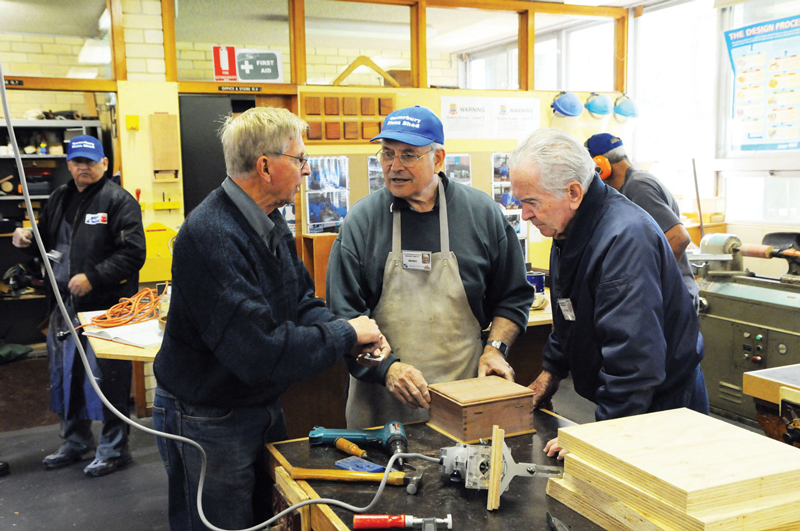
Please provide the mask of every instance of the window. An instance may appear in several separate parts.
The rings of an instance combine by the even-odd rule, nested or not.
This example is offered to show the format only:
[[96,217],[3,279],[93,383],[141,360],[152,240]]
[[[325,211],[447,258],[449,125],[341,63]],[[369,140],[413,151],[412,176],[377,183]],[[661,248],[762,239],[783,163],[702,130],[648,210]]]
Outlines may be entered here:
[[175,17],[175,31],[178,79],[184,81],[214,81],[213,60],[213,46],[234,46],[238,49],[266,50],[280,52],[284,82],[289,83],[291,79],[291,67],[288,13],[288,4],[287,0],[279,1],[244,3],[240,2],[211,2],[203,0],[182,0],[176,2]]
[[518,50],[516,42],[496,47],[469,54],[461,54],[461,67],[466,69],[466,82],[459,88],[480,89],[500,89],[515,90],[519,88],[518,69]]
[[[307,84],[329,85],[360,56],[365,56],[404,86],[411,86],[411,46],[410,11],[409,7],[326,0],[305,0]],[[343,81],[341,85],[384,85],[384,79],[373,69],[363,65],[358,67]]]
[[597,22],[593,21],[584,24],[577,28],[566,31],[566,38],[567,46],[564,58],[566,65],[566,76],[564,88],[559,90],[609,92],[614,90],[614,23],[610,21]]
[[0,59],[6,76],[47,77],[86,79],[113,79],[111,60],[110,31],[111,23],[105,0],[84,0],[79,9],[72,3],[59,0],[40,0],[32,3],[0,0]]
[[[696,0],[659,9],[645,10],[644,15],[634,20],[636,36],[634,46],[636,51],[635,74],[630,94],[637,104],[639,113],[633,134],[623,134],[630,155],[638,167],[649,168],[674,194],[689,199],[684,205],[692,205],[695,195],[692,159],[711,160],[715,157],[715,121],[716,95],[715,91],[717,27],[713,0]],[[701,182],[701,197],[715,196],[713,180],[710,176],[699,175]],[[676,27],[681,27],[681,38],[675,38]]]

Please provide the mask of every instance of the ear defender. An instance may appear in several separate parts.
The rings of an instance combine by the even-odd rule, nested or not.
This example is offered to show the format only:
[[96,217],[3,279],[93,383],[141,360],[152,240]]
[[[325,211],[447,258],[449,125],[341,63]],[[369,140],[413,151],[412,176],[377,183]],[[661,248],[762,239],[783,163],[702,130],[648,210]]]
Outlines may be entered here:
[[605,156],[600,155],[593,157],[593,161],[594,161],[600,174],[600,178],[604,180],[611,176],[612,170],[611,165],[608,159]]

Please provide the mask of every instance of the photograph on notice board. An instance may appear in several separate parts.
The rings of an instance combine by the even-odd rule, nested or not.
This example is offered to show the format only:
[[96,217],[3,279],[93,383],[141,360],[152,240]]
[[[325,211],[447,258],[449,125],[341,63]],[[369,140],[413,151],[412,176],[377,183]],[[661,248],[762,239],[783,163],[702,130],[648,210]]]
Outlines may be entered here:
[[501,152],[491,154],[492,160],[492,186],[493,196],[496,202],[500,204],[505,209],[516,209],[521,208],[521,202],[513,196],[509,175],[508,160],[511,154]]
[[340,190],[336,191],[312,191],[307,193],[308,229],[310,233],[321,232],[326,228],[339,226],[344,219],[349,209],[349,191],[345,190]]
[[471,186],[471,168],[470,155],[466,154],[459,154],[451,155],[447,154],[445,158],[444,172],[450,180]]
[[522,210],[518,209],[513,210],[505,210],[504,214],[507,219],[516,232],[518,237],[523,238],[527,238],[527,228],[528,222],[522,219]]
[[384,175],[380,164],[376,156],[371,156],[367,158],[368,168],[369,192],[370,194],[385,187]]
[[295,212],[295,203],[290,203],[292,204],[285,205],[279,209],[282,215],[286,221],[292,235],[296,235]]
[[311,157],[308,162],[311,173],[307,176],[307,191],[330,190],[341,190],[349,188],[348,184],[348,166],[349,160],[347,156],[337,156],[333,157]]

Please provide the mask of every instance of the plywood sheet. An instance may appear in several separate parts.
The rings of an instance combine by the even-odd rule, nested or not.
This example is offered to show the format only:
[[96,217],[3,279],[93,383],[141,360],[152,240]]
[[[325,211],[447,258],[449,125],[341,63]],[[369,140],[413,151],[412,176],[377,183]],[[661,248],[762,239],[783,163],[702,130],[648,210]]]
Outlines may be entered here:
[[549,478],[546,493],[608,531],[673,531],[666,527],[659,526],[648,519],[640,513],[599,490],[575,480],[566,477],[561,479]]
[[698,511],[735,503],[751,503],[754,499],[771,495],[777,492],[798,492],[800,472],[800,451],[796,448],[687,409],[677,409],[559,429],[559,441],[563,447],[601,470],[637,487],[651,496],[656,496],[686,512]]
[[743,378],[743,391],[746,395],[761,399],[774,404],[779,404],[780,401],[779,392],[780,387],[788,387],[800,390],[800,364],[753,371],[744,373]]
[[428,389],[462,405],[470,405],[526,396],[533,396],[533,390],[495,375],[482,378],[476,378],[428,385]]

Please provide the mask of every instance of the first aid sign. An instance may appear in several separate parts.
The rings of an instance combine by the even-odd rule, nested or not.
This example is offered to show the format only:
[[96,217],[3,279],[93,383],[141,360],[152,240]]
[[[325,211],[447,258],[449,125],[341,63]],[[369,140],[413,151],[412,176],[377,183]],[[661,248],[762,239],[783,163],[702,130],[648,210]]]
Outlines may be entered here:
[[213,46],[214,81],[221,82],[230,82],[234,81],[256,83],[283,83],[283,68],[281,51],[249,49],[237,49],[233,46]]

